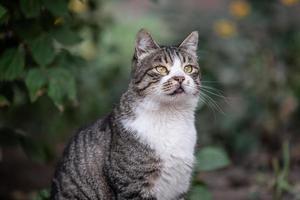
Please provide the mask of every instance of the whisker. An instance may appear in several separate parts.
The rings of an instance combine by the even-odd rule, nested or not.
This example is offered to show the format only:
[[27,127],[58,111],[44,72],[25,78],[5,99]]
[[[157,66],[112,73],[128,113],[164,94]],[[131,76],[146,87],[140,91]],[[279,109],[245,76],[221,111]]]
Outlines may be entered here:
[[218,97],[222,99],[224,99],[225,102],[229,105],[230,105],[230,103],[227,97],[221,94],[216,93],[208,90],[209,89],[203,88],[201,88],[203,92],[206,92],[214,96]]
[[205,85],[202,84],[201,87],[203,88],[212,90],[219,93],[220,94],[224,93],[222,90],[215,88]]
[[214,92],[209,90],[209,89],[202,87],[201,89],[204,91],[209,93],[215,96],[226,99],[227,97],[224,96],[224,95],[217,93]]
[[215,103],[210,100],[206,97],[202,96],[206,103],[212,110],[212,111],[216,112],[214,111],[219,111],[218,107],[215,105]]
[[205,80],[201,80],[202,83],[222,83],[219,81],[211,81]]
[[[214,116],[215,118],[216,116],[216,111],[223,114],[226,114],[219,103],[214,99],[213,98],[213,97],[217,97],[222,99],[228,104],[229,104],[228,99],[227,97],[223,95],[223,91],[212,87],[210,86],[203,85],[199,83],[195,83],[195,85],[187,85],[185,84],[182,86],[190,88],[194,90],[198,90],[200,91],[199,96],[199,101],[203,102],[204,104],[208,106],[209,109],[213,112]],[[163,84],[162,90],[163,92],[167,92],[174,87],[169,84],[165,84],[164,86]],[[144,93],[145,94],[151,93],[150,89],[151,90],[155,88],[154,85],[152,88],[152,86],[149,88],[150,90]]]
[[202,96],[208,100],[208,102],[210,102],[216,110],[223,114],[225,114],[225,113],[219,104],[212,98],[208,95],[204,93],[200,93]]
[[208,107],[213,113],[214,118],[216,119],[216,110],[215,106],[211,104],[211,102],[207,100],[202,96],[201,97],[201,93],[199,97],[199,98],[204,104],[208,106]]

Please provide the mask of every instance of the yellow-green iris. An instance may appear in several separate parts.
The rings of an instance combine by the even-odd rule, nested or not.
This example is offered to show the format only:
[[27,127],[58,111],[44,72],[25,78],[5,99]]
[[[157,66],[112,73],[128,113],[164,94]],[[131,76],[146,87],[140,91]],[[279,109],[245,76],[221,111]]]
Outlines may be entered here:
[[165,66],[158,66],[154,68],[156,69],[156,70],[159,74],[163,75],[167,75],[169,71],[168,70]]

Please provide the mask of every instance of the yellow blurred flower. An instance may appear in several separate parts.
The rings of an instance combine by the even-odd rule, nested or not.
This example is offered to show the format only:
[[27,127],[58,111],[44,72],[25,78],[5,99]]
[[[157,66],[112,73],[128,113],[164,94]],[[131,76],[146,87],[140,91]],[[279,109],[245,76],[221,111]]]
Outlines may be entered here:
[[296,4],[299,3],[299,0],[280,0],[283,5],[287,6],[291,6]]
[[248,2],[247,2],[243,0],[236,0],[229,4],[230,13],[234,16],[238,18],[242,18],[248,15],[249,15],[250,11],[251,11],[251,7]]
[[58,26],[64,24],[64,18],[62,17],[57,17],[54,21],[54,25]]
[[97,56],[97,47],[94,42],[90,41],[92,40],[88,40],[83,42],[82,43],[78,48],[79,52],[84,59],[89,60],[95,59]]
[[237,33],[237,29],[235,24],[232,21],[224,19],[223,19],[216,21],[214,24],[214,32],[219,36],[223,38],[228,38],[233,36]]
[[88,9],[87,0],[70,0],[69,5],[69,10],[70,10],[75,13],[79,13],[78,14],[86,12]]

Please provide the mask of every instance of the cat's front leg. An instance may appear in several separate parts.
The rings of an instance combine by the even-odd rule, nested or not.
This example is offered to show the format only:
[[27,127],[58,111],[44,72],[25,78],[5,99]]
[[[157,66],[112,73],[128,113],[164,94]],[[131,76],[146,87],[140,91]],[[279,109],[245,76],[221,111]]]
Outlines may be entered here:
[[176,197],[178,198],[175,199],[180,200],[186,200],[187,198],[186,199],[187,193],[184,193],[182,194]]

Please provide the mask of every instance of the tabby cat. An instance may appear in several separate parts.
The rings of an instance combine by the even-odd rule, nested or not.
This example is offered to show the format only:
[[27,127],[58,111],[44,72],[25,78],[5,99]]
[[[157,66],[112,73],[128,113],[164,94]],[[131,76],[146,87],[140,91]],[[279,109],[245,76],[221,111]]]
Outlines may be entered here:
[[196,132],[194,124],[194,112],[197,104],[200,91],[200,78],[196,52],[198,43],[198,32],[192,32],[179,46],[159,46],[152,38],[148,32],[143,29],[137,33],[134,57],[132,63],[132,73],[128,89],[122,96],[120,102],[109,115],[82,129],[73,137],[65,149],[64,153],[58,165],[52,182],[51,199],[56,200],[70,199],[89,200],[183,200],[189,188],[194,161],[194,151],[196,140]]

